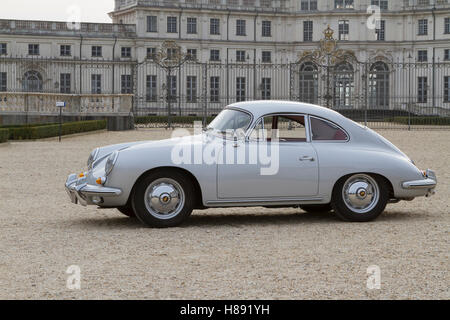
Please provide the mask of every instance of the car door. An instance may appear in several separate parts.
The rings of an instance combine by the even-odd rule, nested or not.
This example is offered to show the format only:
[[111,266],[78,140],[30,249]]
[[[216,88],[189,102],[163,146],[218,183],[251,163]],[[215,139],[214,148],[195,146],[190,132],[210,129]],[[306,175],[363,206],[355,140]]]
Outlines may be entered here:
[[[223,148],[224,152],[230,151],[235,159],[234,163],[228,163],[218,164],[217,177],[218,184],[217,189],[219,199],[260,199],[281,198],[292,199],[312,197],[318,195],[318,182],[319,172],[317,154],[310,141],[307,117],[302,115],[270,115],[261,119],[245,141],[235,141],[232,148]],[[238,163],[238,159],[242,159],[244,154],[246,161]],[[255,164],[255,152],[258,159]],[[263,154],[268,155],[266,159]]]

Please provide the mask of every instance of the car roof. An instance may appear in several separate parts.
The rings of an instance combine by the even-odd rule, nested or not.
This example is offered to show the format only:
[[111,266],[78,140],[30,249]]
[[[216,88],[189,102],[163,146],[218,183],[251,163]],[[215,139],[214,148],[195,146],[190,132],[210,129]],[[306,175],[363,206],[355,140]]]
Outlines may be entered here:
[[298,102],[284,101],[265,100],[263,101],[249,101],[236,103],[228,106],[227,108],[238,108],[249,112],[254,115],[254,120],[256,120],[262,116],[273,113],[299,113],[317,116],[336,122],[338,124],[345,125],[348,119],[337,112],[327,108],[311,104]]

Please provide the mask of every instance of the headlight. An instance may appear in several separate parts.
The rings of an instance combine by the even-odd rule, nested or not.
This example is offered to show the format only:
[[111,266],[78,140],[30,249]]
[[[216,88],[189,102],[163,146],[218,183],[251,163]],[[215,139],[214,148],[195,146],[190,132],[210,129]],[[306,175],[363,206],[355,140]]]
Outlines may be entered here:
[[100,149],[98,148],[91,152],[91,154],[88,159],[87,165],[89,170],[91,170],[93,167],[93,163],[96,161],[99,154]]
[[110,155],[107,160],[105,167],[105,173],[107,177],[112,171],[117,160],[119,155],[119,151],[116,151]]

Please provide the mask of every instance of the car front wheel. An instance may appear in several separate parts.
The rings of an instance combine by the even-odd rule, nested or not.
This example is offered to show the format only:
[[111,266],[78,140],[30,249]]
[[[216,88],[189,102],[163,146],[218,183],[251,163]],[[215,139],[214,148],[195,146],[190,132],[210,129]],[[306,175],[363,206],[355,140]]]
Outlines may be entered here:
[[132,207],[127,205],[128,206],[125,206],[117,208],[118,211],[126,216],[133,218],[136,216],[134,211]]
[[181,173],[174,171],[167,171],[163,172],[155,172],[146,176],[138,182],[134,191],[132,204],[137,217],[142,222],[148,226],[159,228],[175,227],[184,222],[191,214],[193,210],[193,201],[194,197],[192,183],[186,176]]
[[356,174],[342,179],[336,184],[333,193],[333,199],[332,206],[337,216],[344,221],[355,222],[367,222],[372,221],[379,217],[385,209],[389,199],[389,189],[387,184],[383,178],[366,174]]

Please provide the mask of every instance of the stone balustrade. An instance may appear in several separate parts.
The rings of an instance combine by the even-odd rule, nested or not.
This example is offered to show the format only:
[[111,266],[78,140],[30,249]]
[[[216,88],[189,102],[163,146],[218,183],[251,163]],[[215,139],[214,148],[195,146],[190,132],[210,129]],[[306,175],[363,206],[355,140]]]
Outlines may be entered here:
[[0,115],[16,114],[43,115],[55,115],[59,114],[59,108],[55,106],[57,101],[62,101],[66,102],[66,107],[63,111],[64,115],[83,116],[126,116],[131,112],[132,106],[133,96],[129,94],[95,94],[83,94],[79,95],[65,94],[37,93],[11,92],[0,92]]

